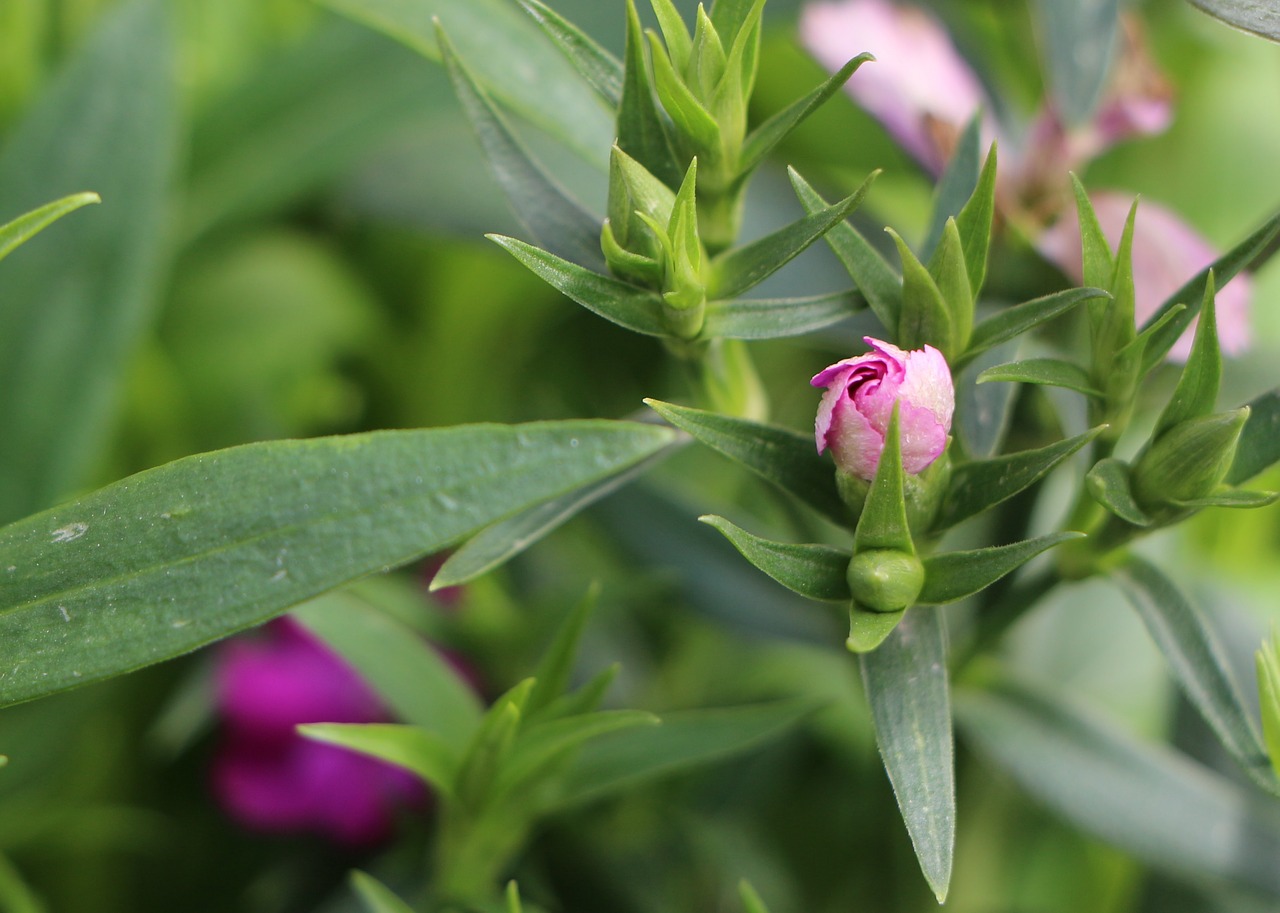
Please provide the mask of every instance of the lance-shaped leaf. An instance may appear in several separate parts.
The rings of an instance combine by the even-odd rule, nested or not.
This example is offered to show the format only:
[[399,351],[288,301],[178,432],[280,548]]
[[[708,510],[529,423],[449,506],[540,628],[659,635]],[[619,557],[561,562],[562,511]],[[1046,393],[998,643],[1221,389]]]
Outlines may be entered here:
[[1263,643],[1255,655],[1255,660],[1264,742],[1270,756],[1273,770],[1280,774],[1280,639],[1274,632],[1269,641]]
[[973,193],[955,218],[960,240],[963,248],[967,274],[970,282],[971,297],[977,298],[985,279],[994,212],[997,159],[996,146],[993,142]]
[[959,138],[954,152],[936,188],[929,223],[921,249],[921,260],[930,260],[941,239],[946,220],[959,214],[973,195],[978,186],[981,163],[981,112],[976,112],[970,120]]
[[861,670],[879,747],[905,823],[927,882],[941,904],[945,899],[950,881],[955,831],[955,786],[953,746],[947,664],[947,636],[941,609],[920,606],[910,610],[876,651],[860,655]]
[[1012,572],[1041,553],[1063,542],[1084,537],[1084,533],[1060,532],[1007,545],[933,555],[924,559],[925,585],[918,598],[920,604],[943,604],[957,601],[978,592]]
[[626,11],[627,17],[623,91],[617,118],[617,145],[674,190],[680,185],[687,163],[681,163],[673,150],[666,121],[657,106],[646,59],[644,34],[633,0],[627,0]]
[[524,706],[535,682],[530,678],[522,681],[496,700],[483,719],[463,758],[455,786],[455,794],[463,807],[473,810],[481,808],[490,794],[494,781],[510,753],[521,728]]
[[1140,742],[1094,715],[1088,716],[1052,695],[1013,683],[999,682],[980,690],[966,689],[956,694],[955,711],[962,733],[985,754],[1010,773],[1027,792],[1068,821],[1179,878],[1204,877],[1227,880],[1261,890],[1273,897],[1280,893],[1280,873],[1273,861],[1280,853],[1280,820],[1273,803],[1260,802],[1257,795],[1161,746]]
[[600,589],[598,583],[593,583],[584,596],[568,614],[558,629],[552,642],[543,654],[533,675],[535,683],[526,706],[527,713],[531,717],[565,694],[568,688],[574,663],[583,634],[597,603]]
[[734,299],[711,302],[707,305],[702,335],[712,338],[761,339],[789,337],[811,332],[852,316],[867,306],[865,300],[858,292],[847,291],[808,297],[784,299]]
[[985,460],[957,464],[953,467],[951,483],[933,527],[934,531],[942,531],[1016,494],[1040,479],[1061,462],[1093,439],[1102,431],[1100,427],[1045,447]]
[[102,202],[97,193],[86,192],[71,195],[47,204],[18,217],[0,227],[0,261],[17,247],[63,216],[86,205]]
[[1129,556],[1111,575],[1138,613],[1169,664],[1171,674],[1227,750],[1256,782],[1273,793],[1280,794],[1280,787],[1252,717],[1229,673],[1223,650],[1198,610],[1158,568],[1139,556]]
[[904,492],[904,477],[900,440],[900,406],[895,402],[885,434],[883,450],[861,512],[854,536],[854,554],[870,550],[892,550],[914,555],[915,548],[908,523]]
[[1280,499],[1280,493],[1230,489],[1224,489],[1198,499],[1174,501],[1175,505],[1188,509],[1200,509],[1208,507],[1219,507],[1243,509],[1253,509],[1269,506]]
[[1068,389],[1093,397],[1102,397],[1102,392],[1094,388],[1089,373],[1077,365],[1059,359],[1047,358],[1036,358],[1003,364],[981,371],[976,380],[978,384],[997,381],[1054,386]]
[[1249,403],[1250,413],[1238,442],[1235,458],[1226,480],[1229,484],[1240,484],[1252,478],[1280,460],[1280,387],[1259,396]]
[[487,235],[490,239],[502,247],[529,269],[566,296],[602,317],[625,328],[644,335],[664,336],[668,333],[662,310],[664,302],[659,294],[597,273],[520,240],[500,235]]
[[1076,204],[1081,235],[1083,275],[1086,286],[1109,287],[1114,272],[1115,262],[1109,244],[1083,185],[1073,173],[1071,178]]
[[585,33],[539,0],[516,0],[520,5],[553,41],[580,75],[584,78],[612,110],[620,107],[623,91],[624,69],[622,63]]
[[953,345],[957,352],[965,350],[972,332],[974,315],[974,301],[965,261],[965,254],[954,219],[949,219],[944,227],[943,238],[929,265],[929,270],[935,281],[951,316],[954,340]]
[[721,136],[721,126],[675,71],[671,61],[657,35],[650,33],[651,59],[653,69],[654,85],[662,104],[674,123],[677,131],[687,136],[698,150],[712,150],[720,148]]
[[1075,288],[1041,297],[1006,308],[983,320],[975,326],[967,348],[952,364],[962,366],[970,362],[979,354],[999,344],[1017,337],[1043,323],[1064,314],[1083,302],[1095,299],[1110,299],[1110,294],[1100,288]]
[[849,523],[850,517],[837,489],[833,464],[818,453],[812,437],[777,427],[646,398],[646,403],[671,424],[777,485],[835,522],[844,525]]
[[317,742],[338,746],[397,765],[415,774],[433,788],[446,796],[452,795],[459,768],[459,752],[441,736],[416,726],[392,724],[361,724],[318,723],[300,725],[297,732]]
[[[679,11],[671,0],[651,0],[651,4],[673,65],[680,72],[687,72],[692,53],[693,39]],[[699,25],[704,17],[699,16]]]
[[413,909],[380,882],[362,871],[352,870],[349,877],[352,887],[370,913],[414,913]]
[[980,385],[976,380],[983,370],[997,365],[1018,354],[1020,343],[1016,340],[988,350],[955,374],[956,407],[953,422],[953,459],[988,459],[1001,451],[1009,426],[1019,387],[1011,384]]
[[710,296],[717,299],[732,298],[750,289],[778,270],[843,220],[860,204],[869,188],[880,172],[874,170],[856,191],[838,203],[808,215],[765,237],[743,246],[726,251],[711,261],[712,278],[709,289]]
[[[823,237],[849,273],[855,284],[867,299],[868,304],[884,327],[895,332],[898,326],[902,296],[902,278],[874,247],[850,223],[842,222],[835,226]],[[794,190],[807,213],[812,214],[830,206],[794,169],[789,168],[788,173]]]
[[516,137],[457,56],[442,29],[437,29],[437,43],[460,103],[483,148],[494,175],[507,197],[517,218],[539,244],[556,254],[581,265],[605,269],[599,239],[601,220],[587,211],[541,168]]
[[589,741],[608,734],[638,727],[658,726],[661,720],[652,713],[635,710],[613,710],[559,718],[523,728],[495,780],[491,792],[491,801],[510,795],[513,791],[532,786],[539,776],[549,774],[552,768],[565,762],[569,754]]
[[897,328],[897,343],[905,349],[917,349],[929,344],[939,349],[950,363],[960,354],[956,349],[953,323],[950,311],[934,279],[902,238],[892,228],[886,228],[898,249],[903,269],[902,301]]
[[1118,517],[1136,526],[1147,527],[1153,521],[1137,503],[1132,493],[1130,478],[1130,467],[1123,460],[1112,457],[1099,461],[1089,470],[1085,480],[1087,489],[1094,500]]
[[870,53],[863,53],[850,60],[832,76],[805,96],[778,112],[750,133],[745,139],[738,168],[740,174],[745,176],[753,171],[777,145],[784,138],[845,84],[861,64],[875,59]]
[[745,913],[770,913],[763,901],[750,883],[744,879],[739,884],[739,894]]
[[851,597],[846,575],[851,555],[848,551],[824,545],[778,543],[754,536],[722,517],[709,515],[698,519],[719,530],[751,564],[790,590],[811,599],[846,603]]
[[1280,42],[1280,9],[1272,3],[1249,0],[1190,0],[1191,3],[1206,13],[1235,27],[1275,42]]
[[188,458],[129,478],[80,499],[0,529],[0,577],[0,643],[4,644],[0,705],[11,704],[125,672],[172,657],[262,621],[338,585],[441,549],[506,515],[614,473],[654,453],[674,440],[669,428],[622,422],[586,421],[506,426],[485,425],[255,444]]
[[1219,288],[1223,287],[1240,271],[1256,265],[1255,262],[1269,254],[1272,243],[1280,233],[1280,212],[1272,217],[1250,235],[1199,273],[1166,300],[1161,306],[1143,325],[1144,330],[1151,329],[1178,304],[1186,304],[1186,309],[1175,315],[1156,332],[1146,348],[1142,363],[1144,373],[1159,364],[1198,313],[1211,271]]
[[1103,0],[1079,6],[1065,5],[1049,0],[1039,0],[1032,5],[1038,14],[1042,53],[1047,59],[1048,82],[1056,111],[1060,112],[1066,125],[1080,128],[1091,119],[1109,75],[1119,22],[1119,0]]
[[1212,270],[1206,280],[1205,295],[1192,347],[1176,388],[1159,418],[1151,435],[1152,439],[1179,423],[1207,415],[1214,411],[1222,373],[1222,357],[1218,339],[1214,298],[1214,281]]

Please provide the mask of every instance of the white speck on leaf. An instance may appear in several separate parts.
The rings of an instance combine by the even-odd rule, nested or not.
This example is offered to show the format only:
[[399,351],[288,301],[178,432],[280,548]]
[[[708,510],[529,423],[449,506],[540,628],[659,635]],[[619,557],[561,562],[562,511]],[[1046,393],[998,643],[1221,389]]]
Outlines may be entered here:
[[71,619],[68,611],[65,606],[60,605],[58,609],[61,616],[64,621],[69,623]]
[[87,524],[80,522],[73,522],[57,529],[52,532],[51,537],[51,541],[55,543],[62,543],[75,540],[83,536],[89,528]]

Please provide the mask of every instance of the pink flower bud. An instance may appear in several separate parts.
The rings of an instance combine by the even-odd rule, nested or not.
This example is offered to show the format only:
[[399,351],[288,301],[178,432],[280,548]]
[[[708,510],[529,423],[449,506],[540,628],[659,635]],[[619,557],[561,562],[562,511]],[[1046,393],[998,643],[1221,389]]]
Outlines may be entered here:
[[899,407],[899,424],[903,467],[908,474],[919,474],[945,451],[954,408],[954,388],[948,364],[939,350],[927,345],[921,350],[904,351],[888,343],[865,336],[865,341],[874,351],[841,361],[819,372],[811,381],[814,387],[827,387],[820,403],[815,424],[815,437],[819,454],[830,448],[839,469],[868,481],[873,480],[884,445],[884,439],[895,402]]

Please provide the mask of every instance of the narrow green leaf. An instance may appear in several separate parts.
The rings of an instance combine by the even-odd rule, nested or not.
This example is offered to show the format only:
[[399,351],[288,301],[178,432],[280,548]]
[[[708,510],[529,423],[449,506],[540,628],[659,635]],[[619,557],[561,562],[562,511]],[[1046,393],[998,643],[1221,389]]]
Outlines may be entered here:
[[736,461],[795,496],[836,523],[847,525],[851,519],[836,487],[834,466],[818,453],[811,437],[781,428],[646,398],[646,403],[669,422],[711,448]]
[[[1135,316],[1136,300],[1132,247],[1139,200],[1135,199],[1131,206],[1123,227],[1120,243],[1116,251],[1111,278],[1106,286],[1112,296],[1111,300],[1098,299],[1090,302],[1088,310],[1090,325],[1093,369],[1100,377],[1109,375],[1119,370],[1117,354],[1133,342],[1136,334]],[[1129,394],[1116,398],[1113,393],[1113,401],[1127,402]]]
[[905,616],[907,609],[894,612],[883,612],[866,609],[852,601],[849,612],[850,620],[849,632],[846,642],[847,649],[856,654],[864,654],[876,650],[896,628]]
[[643,475],[685,443],[688,439],[674,443],[621,472],[602,480],[585,485],[569,493],[534,506],[485,528],[465,542],[449,556],[432,579],[430,589],[435,590],[466,583],[494,569],[519,554],[589,506]]
[[738,168],[740,174],[745,175],[755,170],[780,142],[843,86],[862,64],[875,59],[870,53],[862,53],[850,60],[832,76],[809,93],[775,114],[749,134],[745,139]]
[[1252,717],[1230,675],[1223,651],[1214,634],[1197,609],[1158,568],[1138,556],[1131,556],[1112,572],[1112,577],[1137,611],[1169,664],[1173,677],[1231,755],[1261,787],[1280,795],[1280,787]]
[[927,579],[918,599],[920,604],[942,604],[954,602],[976,593],[1010,573],[1043,552],[1063,542],[1084,537],[1084,533],[1060,532],[1007,545],[933,555],[923,559]]
[[0,226],[0,260],[46,227],[65,215],[87,205],[101,202],[99,195],[91,192],[84,192],[65,197],[40,207]]
[[708,515],[698,519],[719,530],[752,565],[792,591],[811,599],[827,601],[846,602],[851,598],[846,573],[851,556],[847,551],[823,545],[802,545],[773,542],[753,535],[721,517]]
[[1273,630],[1270,640],[1263,643],[1255,655],[1256,675],[1258,686],[1264,744],[1270,757],[1273,771],[1280,775],[1280,640]]
[[444,32],[437,32],[437,43],[460,103],[484,150],[494,176],[509,200],[516,217],[538,243],[553,253],[582,266],[603,270],[605,266],[600,244],[601,219],[591,214],[569,195],[530,155],[456,55]]
[[1192,347],[1175,390],[1159,418],[1151,435],[1152,440],[1176,424],[1212,413],[1216,404],[1223,366],[1217,331],[1213,274],[1211,270],[1206,280],[1205,295]]
[[1013,340],[985,351],[955,373],[956,406],[953,421],[953,446],[952,459],[988,459],[1002,451],[1005,438],[1008,432],[1019,388],[1013,384],[981,384],[976,381],[986,369],[990,369],[1017,357],[1022,347],[1019,340]]
[[1273,862],[1280,854],[1280,818],[1273,803],[1260,802],[1256,793],[1242,788],[1162,746],[1139,742],[1095,716],[1087,716],[1049,694],[1006,681],[978,690],[965,689],[956,695],[956,719],[966,737],[1016,779],[1030,794],[1070,822],[1179,878],[1200,877],[1224,879],[1265,891],[1270,896],[1280,895],[1280,871]]
[[744,879],[739,884],[739,894],[745,913],[769,913],[769,912],[763,901],[750,883]]
[[720,148],[721,132],[719,124],[675,71],[670,60],[657,36],[649,33],[654,86],[662,104],[674,123],[677,131],[687,136],[698,150],[714,150]]
[[671,0],[651,0],[651,7],[657,20],[673,66],[681,73],[688,71],[693,45],[693,40],[683,19]]
[[1192,4],[1206,13],[1232,26],[1275,42],[1280,41],[1280,9],[1273,3],[1256,0],[1189,0]]
[[599,596],[599,583],[593,583],[583,597],[568,614],[557,631],[556,636],[542,657],[533,675],[535,683],[526,705],[527,714],[532,715],[564,695],[567,690],[583,632],[592,615]]
[[0,643],[5,644],[0,706],[19,702],[122,673],[172,657],[265,620],[305,600],[354,579],[439,550],[499,518],[611,474],[654,453],[674,440],[670,429],[626,422],[575,421],[509,426],[482,425],[255,444],[188,458],[129,478],[80,499],[0,529]]
[[784,338],[812,332],[852,316],[867,306],[865,299],[854,290],[807,297],[783,299],[733,299],[710,302],[707,307],[703,335],[712,338],[759,339]]
[[[902,279],[894,269],[866,239],[848,222],[840,222],[823,237],[849,273],[855,284],[865,297],[870,307],[885,328],[896,331],[900,317],[902,294]],[[788,172],[794,190],[807,213],[814,214],[830,205],[792,168]]]
[[352,870],[349,877],[352,887],[370,913],[414,913],[413,909],[377,880],[360,870]]
[[950,312],[934,279],[902,238],[892,228],[886,228],[898,249],[903,269],[902,301],[897,328],[897,345],[907,349],[917,349],[929,344],[939,349],[949,362],[955,361],[960,354],[954,347],[954,330]]
[[981,112],[976,112],[970,120],[959,138],[954,152],[936,188],[929,223],[921,249],[921,260],[929,260],[941,239],[946,221],[960,213],[975,191],[978,185],[981,163]]
[[491,793],[495,780],[509,756],[520,730],[523,717],[523,708],[535,682],[530,678],[522,681],[496,700],[484,717],[460,765],[455,790],[456,796],[463,807],[474,812],[482,807]]
[[612,710],[558,718],[523,729],[489,792],[492,801],[532,784],[541,775],[546,774],[553,765],[567,761],[569,754],[589,741],[608,734],[638,727],[657,726],[661,721],[653,713],[636,710]]
[[346,660],[375,690],[399,719],[437,734],[459,753],[479,723],[483,708],[473,689],[466,684],[446,658],[413,631],[373,605],[357,585],[312,599],[296,610],[295,617]]
[[953,743],[947,665],[947,640],[945,622],[939,608],[918,607],[912,608],[876,651],[860,655],[862,675],[881,754],[922,871],[940,904],[945,900],[950,880],[955,832],[955,788]]
[[674,190],[680,184],[688,162],[680,162],[674,151],[666,123],[657,106],[646,60],[644,34],[633,0],[627,0],[626,9],[627,16],[625,62],[623,93],[617,119],[617,145]]
[[959,463],[953,467],[951,484],[933,527],[935,531],[944,530],[1016,494],[1040,479],[1061,462],[1096,437],[1105,425],[1042,448],[1007,455],[988,460]]
[[1106,458],[1095,464],[1086,475],[1086,486],[1091,496],[1111,513],[1136,526],[1147,527],[1153,522],[1137,503],[1132,493],[1130,478],[1130,466],[1119,458]]
[[513,880],[508,882],[506,891],[507,913],[522,913],[522,907],[517,882]]
[[660,295],[597,273],[520,240],[500,235],[488,235],[489,239],[501,246],[530,270],[566,296],[602,317],[625,328],[644,335],[663,336],[669,335],[662,314],[663,301]]
[[615,663],[593,676],[590,680],[575,691],[562,695],[531,716],[529,721],[540,723],[575,715],[586,714],[597,710],[605,695],[620,671],[620,664]]
[[962,366],[971,362],[976,355],[1001,343],[1015,338],[1043,323],[1064,314],[1083,302],[1094,299],[1111,298],[1103,289],[1089,287],[1069,289],[1006,308],[983,320],[975,326],[968,347],[952,365]]
[[1238,442],[1235,458],[1226,480],[1229,484],[1240,484],[1249,480],[1280,460],[1280,387],[1259,396],[1249,403],[1250,413]]
[[757,241],[724,252],[711,260],[712,276],[709,291],[711,297],[717,299],[732,298],[743,293],[774,273],[847,217],[862,201],[867,191],[880,172],[875,170],[856,191],[835,205],[816,211]]
[[1217,507],[1254,509],[1269,506],[1280,499],[1280,493],[1242,490],[1225,489],[1199,499],[1173,502],[1178,506],[1190,509],[1200,509],[1208,507]]
[[585,33],[539,0],[516,0],[557,46],[580,75],[584,78],[611,109],[617,109],[621,104],[624,74],[622,63]]
[[711,6],[711,20],[717,32],[728,41],[733,41],[749,18],[753,8],[756,4],[756,0],[714,0]]
[[314,723],[297,726],[299,734],[315,741],[338,746],[397,765],[415,774],[445,796],[451,796],[459,767],[459,753],[440,735],[413,726],[393,724],[366,724]]
[[929,264],[929,270],[948,309],[953,330],[953,352],[963,352],[967,345],[973,328],[974,304],[966,263],[966,254],[954,219],[948,219],[943,232],[943,237]]
[[1051,358],[1037,358],[995,366],[982,371],[977,378],[977,384],[997,381],[1034,384],[1061,387],[1093,397],[1102,397],[1102,392],[1093,388],[1088,372],[1073,363]]
[[563,783],[562,791],[552,804],[556,809],[578,805],[634,788],[647,781],[681,772],[742,753],[780,736],[814,712],[816,705],[809,701],[790,700],[735,707],[674,712],[663,715],[661,726],[632,729],[607,736],[585,745]]
[[895,402],[884,438],[884,445],[876,471],[867,494],[854,536],[854,553],[882,549],[900,551],[914,556],[915,549],[908,523],[904,492],[904,474],[901,454],[899,405]]
[[1101,227],[1083,184],[1073,173],[1071,178],[1081,234],[1083,274],[1085,285],[1109,289],[1115,265],[1110,246]]
[[1097,0],[1084,4],[1064,5],[1053,0],[1037,0],[1033,7],[1036,11],[1047,68],[1048,85],[1056,110],[1070,127],[1079,127],[1087,123],[1095,110],[1111,69],[1119,22],[1119,0]]
[[1144,373],[1160,363],[1199,312],[1210,272],[1214,275],[1218,288],[1224,287],[1237,273],[1254,265],[1256,261],[1268,255],[1272,243],[1280,233],[1280,213],[1278,213],[1208,267],[1198,273],[1165,301],[1143,325],[1142,330],[1151,329],[1179,304],[1186,304],[1186,309],[1175,315],[1157,331],[1145,351],[1142,363]]
[[997,147],[993,141],[973,193],[955,218],[963,248],[972,298],[977,299],[985,279],[994,212],[997,165]]
[[38,208],[54,198],[93,187],[108,203],[60,223],[27,242],[20,257],[9,258],[0,269],[0,508],[0,523],[43,509],[83,485],[106,449],[124,373],[150,318],[168,250],[166,239],[178,134],[178,116],[169,5],[161,0],[130,0],[105,10],[96,28],[26,110],[25,117],[8,130],[0,157],[0,202],[11,215]]

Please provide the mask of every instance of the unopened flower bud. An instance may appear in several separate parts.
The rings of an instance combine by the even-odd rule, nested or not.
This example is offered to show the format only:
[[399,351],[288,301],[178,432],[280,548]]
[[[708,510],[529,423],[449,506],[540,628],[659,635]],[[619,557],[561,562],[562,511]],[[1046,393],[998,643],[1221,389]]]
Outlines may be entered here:
[[1231,412],[1213,414],[1179,423],[1161,435],[1137,462],[1132,471],[1131,482],[1134,498],[1142,509],[1154,515],[1177,508],[1180,503],[1207,497],[1224,479],[1234,460],[1238,441],[1250,411],[1245,407]]
[[854,601],[861,607],[878,612],[897,612],[913,605],[922,590],[925,576],[922,562],[914,555],[903,551],[884,549],[872,549],[855,555],[848,566],[847,578]]

